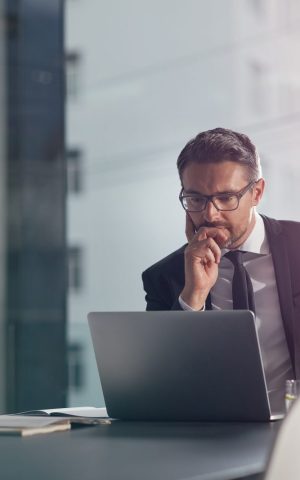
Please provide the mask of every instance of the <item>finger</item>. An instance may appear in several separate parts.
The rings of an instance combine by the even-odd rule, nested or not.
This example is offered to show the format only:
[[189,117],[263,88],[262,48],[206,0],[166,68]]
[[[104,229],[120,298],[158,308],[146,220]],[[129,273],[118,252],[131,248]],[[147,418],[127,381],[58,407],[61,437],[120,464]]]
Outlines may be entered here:
[[187,212],[186,214],[186,226],[185,231],[188,242],[189,242],[194,238],[195,232],[195,227],[194,223],[193,223],[191,218]]
[[212,253],[213,254],[215,263],[219,264],[221,260],[221,250],[219,246],[213,238],[209,238],[208,241],[208,247]]
[[189,248],[189,252],[195,257],[199,258],[203,264],[211,262],[214,263],[219,263],[221,256],[221,252],[218,246],[215,241],[211,238],[204,240],[199,241],[195,238],[190,244]]
[[199,241],[200,239],[209,238],[213,238],[218,245],[221,246],[225,244],[228,240],[229,236],[229,232],[225,228],[215,227],[201,227],[197,232]]
[[215,256],[213,252],[208,245],[207,248],[205,252],[205,256],[201,259],[201,263],[204,265],[208,265],[212,263],[217,263],[215,259]]

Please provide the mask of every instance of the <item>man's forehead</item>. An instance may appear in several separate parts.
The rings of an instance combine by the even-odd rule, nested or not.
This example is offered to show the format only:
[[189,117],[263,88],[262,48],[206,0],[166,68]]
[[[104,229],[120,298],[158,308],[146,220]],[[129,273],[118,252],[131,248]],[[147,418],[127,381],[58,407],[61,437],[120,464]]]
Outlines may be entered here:
[[187,165],[182,174],[182,183],[185,190],[197,193],[197,192],[205,194],[222,193],[228,191],[236,191],[242,188],[248,180],[248,172],[247,167],[244,166],[231,161],[223,161],[225,162],[218,163],[198,164],[194,162]]

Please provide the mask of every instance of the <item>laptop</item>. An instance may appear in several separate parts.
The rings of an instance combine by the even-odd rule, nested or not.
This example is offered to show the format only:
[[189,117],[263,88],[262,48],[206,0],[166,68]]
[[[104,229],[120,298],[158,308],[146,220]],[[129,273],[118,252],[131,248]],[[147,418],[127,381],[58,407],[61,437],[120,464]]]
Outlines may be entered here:
[[161,421],[268,421],[284,417],[281,411],[271,412],[254,316],[250,311],[227,310],[201,312],[175,311],[127,312],[93,312],[88,315],[88,320],[107,411],[110,417],[125,420]]

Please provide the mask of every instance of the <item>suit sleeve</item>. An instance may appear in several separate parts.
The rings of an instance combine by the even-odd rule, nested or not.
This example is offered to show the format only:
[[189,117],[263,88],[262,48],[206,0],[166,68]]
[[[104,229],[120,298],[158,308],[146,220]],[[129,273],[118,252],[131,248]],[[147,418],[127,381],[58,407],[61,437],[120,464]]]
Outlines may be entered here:
[[146,302],[146,310],[149,311],[177,310],[182,310],[177,297],[172,299],[172,296],[167,294],[169,289],[163,279],[158,279],[154,280],[154,277],[147,271],[142,273],[142,278],[145,292],[146,292],[145,298]]

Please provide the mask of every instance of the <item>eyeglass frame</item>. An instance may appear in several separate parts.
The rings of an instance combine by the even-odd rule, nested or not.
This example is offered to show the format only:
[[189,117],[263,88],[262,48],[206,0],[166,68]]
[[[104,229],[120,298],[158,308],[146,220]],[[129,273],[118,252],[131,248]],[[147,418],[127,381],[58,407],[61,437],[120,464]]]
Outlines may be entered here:
[[[201,213],[206,209],[209,202],[213,202],[212,203],[217,211],[233,211],[238,210],[241,198],[245,195],[250,188],[260,180],[253,180],[243,188],[237,192],[226,192],[218,194],[210,195],[203,195],[199,194],[194,196],[197,197],[201,197],[206,200],[203,209],[199,210],[188,210],[184,207],[183,203],[183,199],[187,197],[194,197],[191,195],[183,195],[184,188],[181,189],[179,196],[179,200],[183,208],[186,212],[197,213]],[[215,205],[214,201],[214,197],[218,197],[219,196],[237,196],[237,206],[232,209],[220,209]]]

